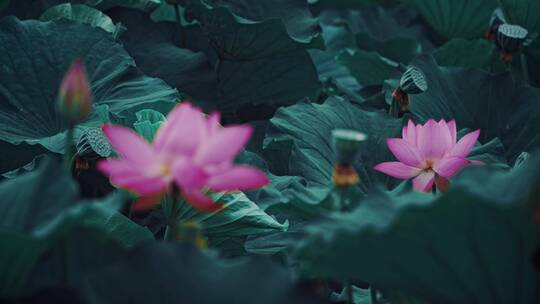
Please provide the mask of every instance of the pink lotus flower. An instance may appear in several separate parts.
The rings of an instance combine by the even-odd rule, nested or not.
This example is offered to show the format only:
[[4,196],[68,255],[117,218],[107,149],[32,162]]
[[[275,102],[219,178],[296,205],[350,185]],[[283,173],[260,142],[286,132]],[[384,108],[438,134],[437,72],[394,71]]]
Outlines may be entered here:
[[72,125],[77,123],[85,119],[90,114],[92,105],[92,96],[89,82],[88,82],[84,66],[81,59],[75,60],[66,73],[60,87],[59,93],[58,106],[61,113]]
[[[215,192],[252,189],[262,187],[268,183],[267,177],[255,167],[233,164],[234,159],[247,143],[252,133],[252,127],[245,125],[222,127],[219,124],[220,117],[218,113],[214,113],[205,118],[200,110],[187,103],[182,103],[174,108],[160,127],[152,144],[148,142],[130,129],[112,125],[104,125],[102,129],[121,158],[104,160],[98,164],[98,168],[110,177],[112,183],[135,192],[144,198],[151,197],[165,193],[172,183],[176,183],[183,197],[196,208],[203,210],[215,210],[221,208],[221,204],[215,203],[206,195],[207,190]],[[143,199],[133,207],[137,209],[145,209],[157,204],[156,200]]]
[[463,136],[456,144],[456,124],[454,120],[447,122],[441,119],[438,123],[431,118],[425,125],[415,125],[411,120],[402,130],[402,138],[387,138],[387,144],[389,148],[399,161],[395,162],[384,162],[374,167],[375,170],[400,179],[413,179],[413,188],[419,191],[427,192],[431,191],[433,184],[441,191],[445,191],[449,184],[449,179],[459,172],[465,166],[480,162],[468,160],[466,158],[479,137],[480,129]]

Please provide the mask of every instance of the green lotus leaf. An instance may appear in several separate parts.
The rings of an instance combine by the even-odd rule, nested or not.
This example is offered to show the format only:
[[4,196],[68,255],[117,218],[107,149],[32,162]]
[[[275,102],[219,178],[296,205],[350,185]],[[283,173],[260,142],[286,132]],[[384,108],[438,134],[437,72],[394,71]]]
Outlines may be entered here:
[[509,23],[517,24],[529,30],[532,34],[533,32],[540,33],[540,1],[534,0],[500,0],[499,4],[503,10],[503,12]]
[[57,20],[62,18],[79,22],[100,28],[110,33],[116,38],[122,30],[121,26],[113,23],[113,22],[109,17],[98,10],[89,6],[83,5],[73,5],[69,3],[65,3],[49,8],[41,15],[40,20],[44,21]]
[[456,38],[473,38],[480,37],[488,28],[491,15],[497,4],[496,0],[403,0],[403,2],[417,10],[423,17],[436,31],[447,39]]
[[[215,63],[218,81],[219,109],[224,112],[231,112],[242,106],[271,104],[291,104],[307,96],[314,96],[319,86],[315,68],[305,48],[322,47],[322,41],[316,36],[307,35],[311,38],[292,36],[286,28],[282,19],[270,19],[255,22],[236,15],[228,8],[221,6],[213,7],[199,1],[191,1],[186,10],[186,15],[191,19],[197,20],[216,54]],[[265,1],[260,1],[261,5],[267,5]]]
[[[122,9],[116,9],[109,12],[116,22],[122,22],[129,30],[121,35],[121,40],[126,49],[135,60],[139,68],[150,76],[159,77],[197,103],[207,109],[216,108],[211,106],[217,99],[217,90],[218,84],[215,69],[205,53],[199,50],[197,44],[208,45],[207,40],[194,25],[179,32],[177,25],[169,22],[154,23],[146,14],[134,10]],[[194,50],[182,46],[184,33],[184,38]],[[146,39],[139,39],[142,35]]]
[[456,177],[453,185],[447,193],[437,196],[411,192],[399,195],[375,193],[363,200],[359,208],[350,213],[337,213],[324,220],[316,222],[306,227],[308,235],[298,242],[296,253],[306,274],[343,279],[360,279],[371,283],[379,288],[398,289],[430,303],[510,302],[515,303],[537,303],[539,278],[531,262],[531,257],[540,238],[540,234],[534,223],[534,217],[527,204],[540,199],[531,192],[540,182],[539,159],[537,155],[524,166],[510,170],[502,170],[487,166],[477,166],[466,169]]
[[[0,229],[0,270],[2,274],[0,281],[0,296],[10,296],[28,294],[45,287],[77,284],[82,277],[82,269],[92,269],[114,257],[103,255],[103,248],[128,248],[145,241],[152,240],[153,236],[149,230],[139,226],[116,211],[118,207],[126,198],[121,194],[115,194],[97,201],[83,201],[79,196],[77,186],[58,161],[49,158],[40,163],[37,169],[0,183],[0,195],[4,198],[0,203],[0,213],[3,219]],[[61,259],[66,260],[60,264]]]
[[287,269],[267,259],[253,258],[230,260],[218,258],[213,252],[202,252],[188,244],[172,244],[162,243],[142,246],[131,251],[118,262],[88,275],[85,286],[81,290],[85,298],[94,300],[90,303],[110,303],[127,302],[136,304],[141,303],[181,303],[187,301],[204,304],[217,303],[246,303],[279,304],[283,303],[314,304],[322,303],[317,299],[303,296],[302,291],[298,290],[294,280]]
[[[135,66],[134,62],[120,45],[106,32],[89,26],[65,20],[42,22],[32,20],[21,21],[13,17],[7,17],[0,20],[0,40],[11,47],[0,54],[0,62],[3,68],[0,78],[0,140],[15,144],[25,143],[38,144],[53,152],[61,153],[64,149],[67,124],[58,113],[56,108],[57,94],[62,78],[68,67],[76,58],[83,57],[94,98],[94,107],[106,105],[110,113],[119,119],[134,121],[134,112],[142,108],[157,108],[166,111],[174,105],[179,94],[160,80],[144,76]],[[99,126],[102,122],[97,112],[93,112],[78,128],[93,127]]]
[[399,71],[399,63],[393,61],[380,55],[376,52],[365,51],[360,49],[353,49],[351,50],[346,50],[339,54],[337,58],[338,62],[345,66],[361,85],[366,86],[380,85],[394,74]]
[[501,72],[505,70],[505,67],[499,59],[494,46],[493,43],[483,39],[479,39],[469,40],[461,38],[456,38],[449,41],[439,48],[434,51],[433,55],[439,65],[444,66],[455,66],[475,68],[483,68],[488,70]]
[[2,1],[6,2],[5,6],[8,9],[2,14],[7,15],[12,15],[22,19],[37,19],[48,9],[52,7],[67,3],[68,2],[73,5],[87,5],[103,11],[116,7],[123,7],[137,9],[146,12],[150,12],[156,9],[160,5],[160,0],[69,0],[71,1],[63,0],[22,0],[12,1],[0,0],[0,4]]

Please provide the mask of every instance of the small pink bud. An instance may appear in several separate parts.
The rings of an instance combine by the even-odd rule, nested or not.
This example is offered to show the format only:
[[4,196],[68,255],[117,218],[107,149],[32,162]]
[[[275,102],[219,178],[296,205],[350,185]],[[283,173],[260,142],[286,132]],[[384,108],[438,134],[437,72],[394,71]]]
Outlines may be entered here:
[[84,66],[80,59],[76,59],[73,63],[65,75],[60,87],[59,93],[58,106],[60,112],[71,125],[75,124],[80,122],[87,118],[91,111],[92,105],[92,96],[90,87]]

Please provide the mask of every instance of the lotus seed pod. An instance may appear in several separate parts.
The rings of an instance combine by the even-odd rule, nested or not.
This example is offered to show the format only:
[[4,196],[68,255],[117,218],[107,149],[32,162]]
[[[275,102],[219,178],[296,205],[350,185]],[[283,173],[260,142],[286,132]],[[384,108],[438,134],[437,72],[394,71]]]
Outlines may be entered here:
[[332,133],[333,142],[336,153],[336,159],[337,163],[342,164],[352,164],[356,158],[359,153],[359,150],[362,142],[366,140],[367,136],[363,133],[352,130],[342,129],[334,129]]
[[103,132],[100,128],[90,128],[83,131],[81,135],[77,144],[77,154],[88,159],[96,159],[101,157],[104,158],[111,156],[112,152],[112,148],[109,142]]
[[503,13],[501,9],[499,8],[498,8],[493,11],[489,24],[489,28],[486,34],[486,39],[490,40],[492,41],[496,39],[496,37],[498,30],[499,26],[506,23],[506,21]]
[[419,68],[413,67],[409,67],[402,76],[400,82],[400,89],[407,94],[419,94],[424,92],[428,89],[428,85],[424,74]]
[[511,54],[517,52],[522,46],[526,39],[528,35],[528,31],[524,28],[518,25],[504,24],[498,27],[497,38],[496,42],[500,50]]
[[71,66],[65,75],[60,87],[58,102],[58,109],[70,125],[74,125],[86,119],[90,113],[92,108],[92,96],[90,86],[88,81],[83,63],[77,59]]

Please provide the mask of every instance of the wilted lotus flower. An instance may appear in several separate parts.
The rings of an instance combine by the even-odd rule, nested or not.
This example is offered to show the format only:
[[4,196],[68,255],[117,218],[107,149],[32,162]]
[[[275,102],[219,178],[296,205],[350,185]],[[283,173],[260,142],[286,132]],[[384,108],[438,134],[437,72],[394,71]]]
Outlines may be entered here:
[[[177,185],[183,197],[195,207],[202,210],[215,210],[221,208],[220,204],[214,203],[206,194],[207,190],[216,192],[252,189],[262,187],[268,183],[267,177],[255,167],[233,164],[234,158],[247,143],[252,133],[252,127],[245,125],[223,127],[219,126],[219,113],[211,114],[206,120],[201,111],[187,103],[182,103],[174,108],[157,132],[152,145],[129,128],[105,124],[103,131],[121,158],[104,160],[98,164],[98,168],[110,177],[112,183],[130,190],[144,197],[152,196],[165,192],[173,182]],[[134,205],[134,209],[144,209],[156,204],[155,200],[150,203]]]
[[74,125],[82,121],[87,118],[91,111],[92,105],[92,96],[90,87],[84,66],[81,60],[77,59],[70,67],[65,75],[60,87],[59,93],[58,106],[60,113],[63,115],[70,125]]
[[459,172],[462,168],[473,163],[480,163],[465,159],[479,137],[480,129],[463,136],[456,144],[456,124],[454,120],[447,122],[441,119],[438,123],[431,118],[425,125],[415,125],[411,120],[402,130],[402,138],[387,138],[387,144],[389,148],[399,161],[395,162],[385,162],[373,167],[378,171],[400,179],[413,179],[413,188],[419,191],[430,192],[434,183],[440,191],[445,191],[449,184],[449,179]]

